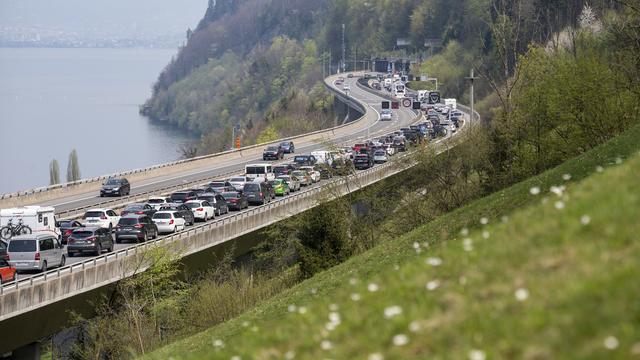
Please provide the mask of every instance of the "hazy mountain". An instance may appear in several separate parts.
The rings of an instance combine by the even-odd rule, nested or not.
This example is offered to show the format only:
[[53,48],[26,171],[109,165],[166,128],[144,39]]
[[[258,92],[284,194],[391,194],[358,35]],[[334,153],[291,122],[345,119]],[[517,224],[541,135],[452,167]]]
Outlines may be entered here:
[[207,0],[186,0],[180,1],[160,0],[31,0],[0,0],[0,31],[3,37],[18,36],[35,32],[39,34],[58,34],[62,36],[70,35],[87,39],[99,38],[124,39],[184,35],[188,27],[195,28],[207,8]]

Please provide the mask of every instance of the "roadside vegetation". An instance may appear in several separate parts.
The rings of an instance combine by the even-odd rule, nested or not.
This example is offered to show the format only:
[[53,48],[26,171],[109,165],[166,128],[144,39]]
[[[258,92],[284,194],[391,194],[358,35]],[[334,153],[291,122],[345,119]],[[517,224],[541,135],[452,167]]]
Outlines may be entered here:
[[[640,352],[640,327],[635,297],[640,289],[634,280],[639,272],[640,248],[635,238],[640,207],[636,174],[640,171],[640,158],[637,154],[640,129],[635,128],[632,132],[549,171],[447,214],[400,237],[388,238],[376,247],[310,279],[235,319],[164,348],[147,357],[161,359],[233,358],[338,358],[401,359],[441,356],[459,358],[628,358]],[[601,184],[615,184],[615,191]],[[625,156],[632,157],[619,166]]]

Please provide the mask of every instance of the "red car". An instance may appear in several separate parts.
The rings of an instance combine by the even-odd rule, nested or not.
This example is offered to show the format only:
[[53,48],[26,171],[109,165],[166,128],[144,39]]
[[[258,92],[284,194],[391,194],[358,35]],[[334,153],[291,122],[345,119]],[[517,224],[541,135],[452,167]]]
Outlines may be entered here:
[[14,281],[16,278],[16,269],[9,264],[6,259],[2,258],[0,258],[0,283],[5,283]]

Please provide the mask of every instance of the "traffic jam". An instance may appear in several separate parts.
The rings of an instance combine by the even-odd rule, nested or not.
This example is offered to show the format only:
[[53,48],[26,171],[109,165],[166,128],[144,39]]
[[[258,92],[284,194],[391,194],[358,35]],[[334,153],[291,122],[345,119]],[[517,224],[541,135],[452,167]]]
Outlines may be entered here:
[[[391,121],[397,116],[396,111],[403,105],[423,114],[419,122],[385,135],[358,142],[349,147],[337,147],[298,154],[293,141],[288,140],[264,148],[261,162],[245,165],[243,172],[175,192],[149,197],[146,202],[129,203],[120,209],[94,208],[86,210],[80,218],[56,220],[54,207],[32,206],[0,210],[0,282],[7,283],[14,281],[19,273],[35,273],[62,266],[72,257],[84,258],[111,252],[119,248],[180,232],[198,223],[204,223],[253,206],[261,206],[319,184],[336,176],[344,176],[388,162],[395,156],[423,143],[455,133],[464,121],[464,114],[456,108],[455,99],[445,99],[445,103],[441,103],[439,93],[432,91],[410,92],[403,86],[402,98],[393,93],[402,80],[391,75],[379,76],[377,81],[394,80],[388,91],[398,100],[382,101],[379,121]],[[128,196],[132,187],[127,178],[109,178],[101,185],[99,197]],[[361,83],[372,90],[384,92],[376,86],[376,81],[367,81],[370,76],[365,74]],[[339,76],[334,85],[343,85],[344,78]]]

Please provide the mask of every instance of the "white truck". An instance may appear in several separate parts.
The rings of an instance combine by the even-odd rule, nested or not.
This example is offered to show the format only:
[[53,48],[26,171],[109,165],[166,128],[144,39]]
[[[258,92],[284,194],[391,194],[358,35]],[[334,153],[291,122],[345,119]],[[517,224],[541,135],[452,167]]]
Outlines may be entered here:
[[453,110],[457,109],[457,102],[455,98],[450,98],[448,99],[444,99],[444,104]]
[[12,236],[8,228],[14,228],[20,225],[26,226],[30,229],[23,231],[26,233],[48,232],[54,234],[57,238],[62,234],[56,225],[55,212],[55,208],[51,207],[33,206],[24,206],[26,207],[4,209],[0,210],[0,233],[4,240],[9,240]]

